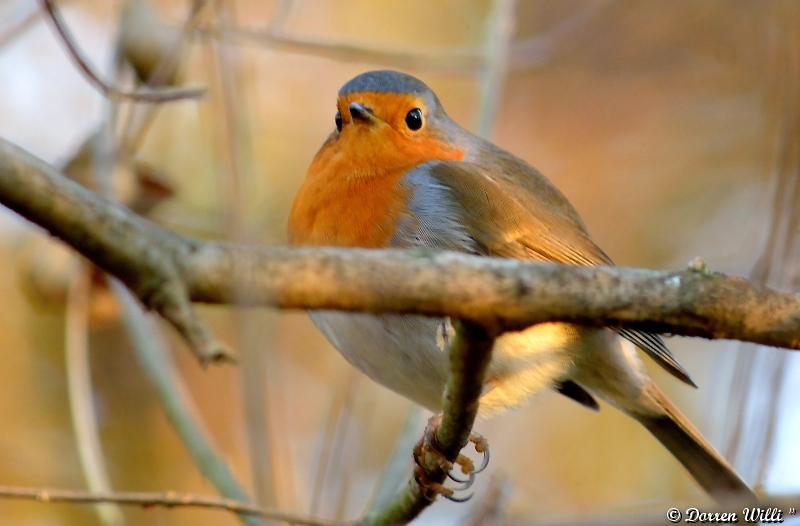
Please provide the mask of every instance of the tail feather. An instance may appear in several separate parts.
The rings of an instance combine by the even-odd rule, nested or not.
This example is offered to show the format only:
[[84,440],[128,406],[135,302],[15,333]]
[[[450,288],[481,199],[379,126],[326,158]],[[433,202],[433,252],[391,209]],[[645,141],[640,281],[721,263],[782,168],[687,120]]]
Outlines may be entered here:
[[645,413],[633,413],[632,416],[648,429],[683,465],[700,485],[718,502],[729,502],[733,500],[747,500],[755,502],[757,498],[753,492],[729,464],[657,387],[651,384],[650,394],[654,400],[663,410],[661,414]]

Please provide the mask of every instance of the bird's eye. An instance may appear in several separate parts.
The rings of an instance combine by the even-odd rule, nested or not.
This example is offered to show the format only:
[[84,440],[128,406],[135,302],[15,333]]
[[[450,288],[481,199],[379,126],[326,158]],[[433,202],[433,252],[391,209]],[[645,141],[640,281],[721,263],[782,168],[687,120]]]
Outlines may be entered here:
[[408,112],[405,118],[405,122],[410,130],[414,131],[418,130],[422,127],[423,123],[423,117],[422,112],[420,108],[415,108]]
[[340,111],[337,111],[335,115],[335,123],[337,130],[337,131],[341,132],[343,124],[342,117]]

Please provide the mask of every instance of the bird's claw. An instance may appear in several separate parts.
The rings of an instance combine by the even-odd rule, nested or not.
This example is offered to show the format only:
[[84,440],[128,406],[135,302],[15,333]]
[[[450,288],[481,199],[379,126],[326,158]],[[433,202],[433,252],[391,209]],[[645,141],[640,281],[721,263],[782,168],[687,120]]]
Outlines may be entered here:
[[456,491],[464,491],[473,483],[471,478],[466,486],[459,488],[450,488],[439,482],[429,480],[426,475],[426,469],[416,466],[414,473],[414,477],[424,496],[428,499],[432,501],[439,495],[446,499],[456,502],[465,502],[471,499],[474,494],[469,494],[463,497],[455,496]]
[[[416,464],[415,473],[415,479],[427,498],[432,500],[438,495],[455,502],[465,502],[471,498],[472,494],[462,497],[455,496],[455,492],[468,490],[473,484],[477,474],[485,470],[489,462],[489,452],[488,443],[485,438],[476,433],[470,435],[469,440],[474,446],[476,451],[483,454],[481,465],[476,469],[474,462],[468,457],[462,454],[457,455],[454,463],[448,460],[438,446],[436,438],[436,430],[441,423],[441,415],[437,415],[430,418],[423,437],[416,445],[413,452],[413,456]],[[460,487],[453,488],[447,487],[438,482],[429,480],[424,463],[425,459],[433,460],[449,479],[459,484]],[[453,472],[456,464],[467,478],[459,477]]]
[[472,433],[469,438],[469,440],[474,446],[477,453],[482,453],[483,457],[482,462],[480,467],[472,471],[473,474],[477,474],[483,472],[488,467],[490,459],[490,453],[488,441],[481,435],[477,433]]

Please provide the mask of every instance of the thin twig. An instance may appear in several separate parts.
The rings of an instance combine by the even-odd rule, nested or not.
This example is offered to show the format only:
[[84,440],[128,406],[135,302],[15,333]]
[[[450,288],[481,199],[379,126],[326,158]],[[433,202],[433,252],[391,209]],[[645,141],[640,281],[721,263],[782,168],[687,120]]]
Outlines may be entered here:
[[[750,274],[752,282],[793,290],[797,288],[800,233],[800,152],[797,147],[800,136],[800,76],[796,67],[800,52],[800,41],[795,30],[796,22],[800,21],[800,12],[795,5],[785,4],[786,10],[780,5],[774,6],[773,18],[777,36],[774,43],[770,72],[772,101],[771,114],[776,123],[774,135],[776,145],[767,170],[774,172],[772,205],[769,230],[763,250]],[[730,393],[725,422],[729,422],[726,451],[729,457],[738,461],[740,471],[748,478],[755,479],[759,485],[764,482],[775,445],[775,434],[780,423],[779,412],[788,370],[787,363],[788,356],[771,354],[766,349],[740,348],[729,386]]]
[[[247,131],[248,95],[239,77],[240,49],[228,44],[226,37],[213,42],[213,56],[219,96],[215,98],[216,135],[215,146],[218,152],[217,186],[221,197],[222,213],[221,217],[226,239],[236,242],[245,242],[251,234],[245,223],[245,213],[248,185],[253,179],[249,139],[252,135]],[[240,386],[244,407],[249,463],[256,499],[262,505],[287,505],[279,500],[280,465],[290,460],[288,455],[278,455],[279,442],[271,440],[269,428],[284,429],[281,422],[270,422],[270,403],[274,405],[276,401],[268,395],[275,390],[268,372],[269,351],[265,348],[250,314],[240,309],[232,311],[235,338],[234,345],[238,351]],[[216,20],[223,25],[235,20],[234,1],[218,1],[214,3]]]
[[[214,27],[198,29],[194,32],[204,38],[220,38],[225,37],[243,42],[263,45],[279,51],[308,55],[346,62],[361,62],[377,64],[388,64],[396,68],[423,70],[433,70],[439,72],[472,74],[483,69],[487,59],[483,48],[475,46],[437,51],[412,52],[374,48],[368,46],[311,37],[290,35],[277,28],[258,29],[238,27]],[[610,4],[612,0],[598,0],[590,3],[539,35],[510,44],[508,56],[508,69],[519,71],[540,67],[552,60],[563,47],[563,43],[590,22]]]
[[126,91],[111,85],[100,78],[78,48],[67,26],[52,0],[40,0],[41,5],[66,48],[69,55],[87,79],[104,95],[111,98],[122,98],[140,102],[158,103],[197,98],[203,96],[205,92],[204,88],[190,87],[175,87],[155,89],[143,89],[132,91]]
[[[585,28],[610,6],[614,4],[614,0],[595,0],[583,3],[545,31],[531,38],[513,43],[509,51],[509,62],[508,66],[510,70],[528,70],[540,67],[551,61],[559,52],[563,53],[571,44],[579,40],[575,35]],[[584,31],[583,36],[586,40],[586,32]]]
[[416,69],[429,69],[439,71],[470,73],[481,66],[483,59],[479,50],[471,49],[455,50],[437,53],[420,53],[378,49],[347,43],[309,37],[295,37],[278,31],[235,27],[215,27],[195,30],[202,37],[221,38],[264,45],[279,51],[309,55],[341,61],[375,63],[379,64],[388,63],[396,67]]
[[53,488],[30,488],[11,486],[0,486],[0,498],[32,500],[44,503],[57,502],[66,502],[83,504],[90,503],[114,503],[149,508],[153,507],[176,508],[197,508],[214,509],[283,521],[294,525],[315,526],[346,526],[353,523],[331,521],[273,509],[263,508],[231,499],[218,498],[179,492],[127,492],[99,493]]
[[350,368],[344,379],[342,387],[335,389],[335,393],[328,407],[325,425],[320,436],[319,451],[315,464],[313,481],[309,502],[309,513],[314,514],[318,513],[321,501],[328,477],[332,454],[335,450],[337,455],[341,454],[336,446],[339,445],[342,425],[342,415],[349,410],[355,390],[355,386],[358,376],[354,369]]
[[[775,15],[781,16],[782,37],[779,42],[781,48],[779,70],[774,72],[773,84],[782,87],[778,91],[780,103],[779,110],[786,122],[781,131],[778,169],[778,176],[786,181],[782,203],[776,202],[775,210],[782,218],[783,235],[780,244],[781,248],[775,256],[776,264],[770,285],[795,290],[800,286],[800,199],[800,150],[797,146],[800,139],[800,73],[796,68],[800,55],[800,40],[796,28],[800,20],[800,6],[792,2],[776,10]],[[766,399],[767,411],[761,411],[761,418],[754,423],[758,426],[750,431],[762,436],[762,446],[755,456],[754,468],[756,485],[761,486],[765,485],[778,442],[777,435],[781,420],[782,410],[789,401],[784,389],[788,381],[790,368],[789,356],[767,356],[766,388],[762,394]]]
[[41,15],[42,10],[34,6],[34,8],[6,27],[0,33],[0,48],[11,42],[16,38],[23,34],[27,30],[33,26],[36,21],[38,21]]
[[271,32],[278,32],[282,30],[291,12],[294,5],[294,0],[278,0],[275,9],[275,13],[265,29]]
[[[89,319],[88,306],[91,287],[89,271],[86,265],[81,264],[72,279],[68,291],[67,298],[65,328],[65,359],[67,367],[68,396],[75,440],[78,450],[80,462],[89,490],[95,492],[110,492],[111,488],[100,440],[94,408],[89,357]],[[123,514],[117,505],[103,504],[97,506],[96,510],[101,522],[107,526],[124,524]]]
[[[160,59],[159,63],[154,67],[150,78],[146,79],[146,84],[150,87],[162,88],[171,73],[178,68],[178,61],[188,36],[197,23],[205,6],[209,4],[209,0],[193,0],[190,6],[186,18],[180,28],[178,38]],[[144,112],[137,123],[138,127],[134,129],[134,108],[129,112],[125,121],[121,128],[120,143],[119,150],[126,155],[132,156],[139,150],[160,109],[160,105],[150,105],[144,108]],[[133,30],[129,28],[121,28],[120,38],[123,30]]]
[[[155,327],[148,324],[140,308],[125,287],[111,277],[108,282],[122,307],[122,314],[137,356],[147,377],[150,381],[169,420],[200,471],[206,476],[224,497],[245,501],[250,500],[234,476],[232,471],[216,450],[208,432],[204,428],[180,375],[170,360],[169,352]],[[164,62],[169,62],[174,68],[177,50],[173,44],[152,71],[155,83],[159,83],[165,74]],[[200,0],[195,0],[190,9],[186,24],[190,24],[204,3]],[[248,515],[240,515],[240,519],[249,526],[259,526],[263,523],[259,518]],[[111,173],[110,164],[105,162],[106,179],[110,182]],[[106,197],[114,199],[110,191]],[[122,28],[120,34],[127,30],[132,28]],[[158,106],[149,106],[154,112]],[[117,99],[109,99],[113,104]],[[100,162],[96,157],[94,162]]]
[[323,486],[322,491],[327,490],[329,495],[333,494],[332,488],[337,493],[332,500],[336,505],[335,517],[340,518],[346,505],[348,493],[352,476],[355,460],[363,445],[357,440],[361,437],[349,438],[355,402],[358,398],[357,394],[360,386],[361,377],[355,369],[351,368],[351,381],[346,389],[338,415],[333,436],[331,437],[330,452],[334,454],[329,460],[327,471],[329,478],[337,484]]
[[479,79],[480,89],[480,107],[478,113],[477,133],[484,137],[489,137],[498,111],[508,64],[508,55],[513,29],[515,6],[515,0],[494,0],[491,4],[484,41],[486,59]]
[[[202,473],[217,489],[223,496],[240,501],[247,501],[251,500],[236,478],[232,471],[217,450],[208,432],[203,425],[198,413],[180,375],[171,360],[168,350],[155,328],[148,323],[139,305],[125,287],[114,279],[109,279],[109,283],[122,308],[124,321],[138,359],[146,375],[155,390],[167,416],[189,453]],[[242,520],[250,526],[261,526],[261,521],[251,516],[242,515]]]

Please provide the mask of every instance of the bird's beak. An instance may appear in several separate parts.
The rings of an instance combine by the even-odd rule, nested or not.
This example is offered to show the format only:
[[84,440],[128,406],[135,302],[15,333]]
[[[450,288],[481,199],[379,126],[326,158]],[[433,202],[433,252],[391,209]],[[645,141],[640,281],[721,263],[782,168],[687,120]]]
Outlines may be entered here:
[[366,123],[372,123],[377,121],[378,119],[372,112],[372,111],[363,105],[357,102],[350,102],[349,109],[353,122],[360,121]]

